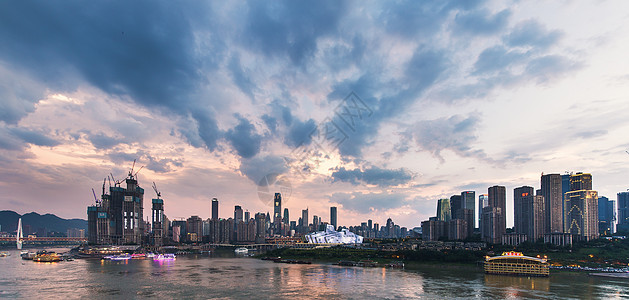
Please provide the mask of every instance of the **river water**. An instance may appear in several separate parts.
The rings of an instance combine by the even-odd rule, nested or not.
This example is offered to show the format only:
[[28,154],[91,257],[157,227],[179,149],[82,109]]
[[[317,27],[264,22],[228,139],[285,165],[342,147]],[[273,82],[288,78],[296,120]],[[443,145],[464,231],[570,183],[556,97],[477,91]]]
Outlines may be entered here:
[[79,260],[55,263],[38,263],[22,260],[18,251],[10,251],[11,256],[0,258],[0,298],[53,299],[120,299],[139,298],[218,299],[247,298],[266,299],[270,298],[349,299],[385,298],[394,299],[424,298],[429,299],[459,298],[463,299],[546,298],[589,298],[612,299],[629,298],[629,280],[592,277],[579,273],[552,273],[549,278],[508,277],[484,274],[481,268],[448,266],[423,266],[415,270],[399,270],[380,268],[343,267],[324,264],[300,265],[276,263],[249,258],[225,258],[202,256],[179,256],[175,261],[157,262],[150,260],[107,261],[93,260]]

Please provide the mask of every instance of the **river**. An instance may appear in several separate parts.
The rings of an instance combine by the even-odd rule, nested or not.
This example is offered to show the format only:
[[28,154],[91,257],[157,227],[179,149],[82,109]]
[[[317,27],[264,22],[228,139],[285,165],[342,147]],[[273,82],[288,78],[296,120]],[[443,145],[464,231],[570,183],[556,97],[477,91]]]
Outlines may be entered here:
[[156,262],[149,260],[108,261],[92,260],[79,260],[55,263],[38,263],[22,260],[14,249],[9,257],[0,257],[0,298],[53,299],[97,299],[162,298],[197,299],[266,298],[353,299],[382,298],[397,299],[424,298],[432,299],[455,298],[467,299],[542,298],[595,298],[606,299],[629,298],[629,280],[593,277],[586,274],[561,272],[551,274],[550,278],[534,278],[485,275],[480,268],[451,266],[439,267],[426,265],[414,270],[403,270],[379,268],[343,267],[325,264],[298,265],[276,263],[249,258],[230,257],[180,256],[174,261]]

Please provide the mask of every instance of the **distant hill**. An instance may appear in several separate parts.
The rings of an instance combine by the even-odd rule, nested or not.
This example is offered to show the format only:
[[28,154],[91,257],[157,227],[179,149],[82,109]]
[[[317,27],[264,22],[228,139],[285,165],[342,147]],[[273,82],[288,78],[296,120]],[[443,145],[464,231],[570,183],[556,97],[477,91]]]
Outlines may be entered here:
[[[30,225],[31,231],[35,232],[40,228],[45,228],[48,232],[52,231],[65,233],[67,229],[74,228],[83,229],[87,230],[87,221],[80,219],[63,219],[55,215],[51,214],[40,215],[40,214],[33,212],[21,215],[13,211],[5,210],[0,212],[0,221],[1,231],[6,232],[13,232],[17,230],[18,218],[22,218],[23,229],[25,229],[25,225]],[[33,232],[24,232],[24,235],[32,233]]]

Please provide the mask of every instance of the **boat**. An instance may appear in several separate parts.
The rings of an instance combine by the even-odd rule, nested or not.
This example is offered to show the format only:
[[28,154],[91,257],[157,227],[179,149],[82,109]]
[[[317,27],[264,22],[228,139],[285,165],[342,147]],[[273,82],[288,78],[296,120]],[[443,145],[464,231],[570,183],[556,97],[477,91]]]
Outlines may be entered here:
[[118,255],[111,255],[103,257],[104,260],[120,261],[124,260],[128,260],[132,258],[132,256],[128,254],[122,254]]
[[343,266],[356,266],[357,264],[356,262],[352,261],[344,260],[340,260],[340,261],[336,263],[336,265]]
[[148,258],[154,258],[155,256],[155,254],[153,253],[147,253],[145,257]]
[[58,262],[62,260],[60,256],[56,253],[51,251],[46,251],[45,250],[37,252],[37,254],[33,259],[34,262]]
[[168,253],[164,254],[159,254],[154,256],[153,259],[155,261],[173,260],[177,259],[176,258],[176,255],[171,253]]
[[357,265],[363,267],[375,267],[379,264],[378,263],[368,259],[364,260],[359,261]]
[[387,263],[387,267],[394,268],[404,269],[404,262],[400,261],[394,261],[388,264]]
[[248,249],[244,247],[239,247],[241,248],[237,248],[233,251],[237,254],[244,254],[248,253],[249,250]]
[[27,260],[32,260],[36,257],[37,253],[36,252],[22,251],[21,255],[20,255],[22,259]]
[[545,277],[549,276],[549,264],[546,258],[532,257],[526,256],[519,252],[503,252],[502,255],[491,257],[487,256],[484,265],[485,274],[511,275],[520,276],[536,276]]
[[0,252],[0,257],[3,257],[10,256],[10,253],[6,252]]
[[131,255],[131,258],[134,259],[143,259],[148,256],[147,255],[143,253],[135,253]]

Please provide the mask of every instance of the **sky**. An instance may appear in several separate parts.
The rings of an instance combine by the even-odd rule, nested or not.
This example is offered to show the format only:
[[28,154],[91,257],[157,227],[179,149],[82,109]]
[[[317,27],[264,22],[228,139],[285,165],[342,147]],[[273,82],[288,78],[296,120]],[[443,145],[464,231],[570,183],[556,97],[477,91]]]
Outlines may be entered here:
[[220,199],[219,217],[232,217],[235,204],[252,213],[272,211],[272,193],[281,192],[292,221],[298,219],[303,208],[329,222],[329,206],[338,206],[338,225],[357,225],[370,219],[383,225],[389,217],[398,225],[413,228],[436,213],[436,201],[469,189],[483,195],[491,185],[507,186],[507,226],[513,225],[513,188],[525,185],[539,188],[541,173],[591,172],[595,191],[612,199],[629,187],[629,117],[629,40],[629,3],[625,1],[248,1],[100,1],[5,1],[0,4],[0,209],[55,214],[64,218],[87,218],[86,207],[94,204],[92,188],[100,195],[104,179],[111,173],[117,181],[128,175],[135,158],[138,181],[145,190],[145,216],[149,216],[153,181],[161,193],[168,218],[210,217],[211,198]]

